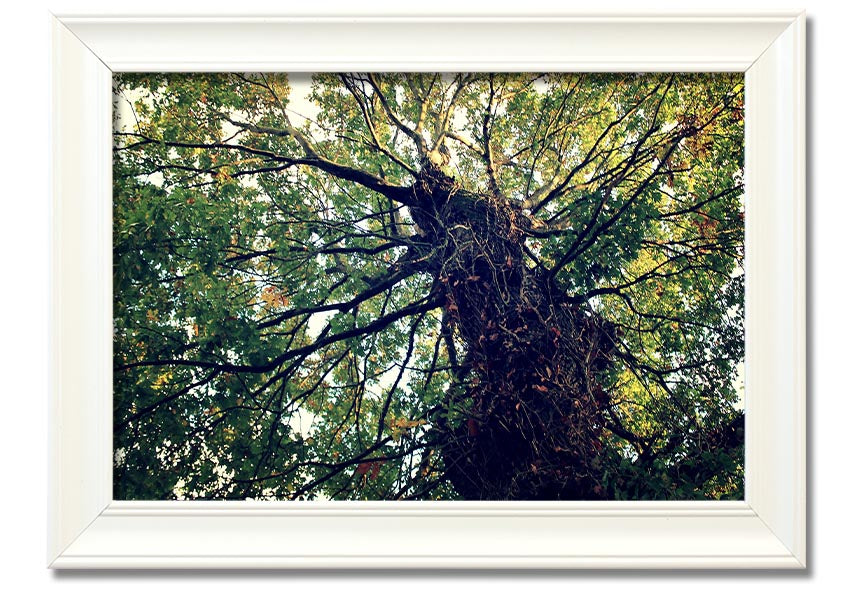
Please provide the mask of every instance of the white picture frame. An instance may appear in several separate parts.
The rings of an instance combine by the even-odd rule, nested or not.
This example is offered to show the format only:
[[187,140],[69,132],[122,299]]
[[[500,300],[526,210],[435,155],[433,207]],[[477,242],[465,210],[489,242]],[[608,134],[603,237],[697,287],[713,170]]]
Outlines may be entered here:
[[[747,14],[539,15],[532,17],[297,17],[239,18],[52,16],[52,283],[48,565],[55,569],[130,568],[713,568],[801,569],[806,567],[805,14],[793,12]],[[743,71],[746,75],[746,459],[745,500],[738,502],[428,502],[406,503],[310,502],[121,502],[112,500],[111,76],[113,71],[343,71],[356,69],[390,71]]]

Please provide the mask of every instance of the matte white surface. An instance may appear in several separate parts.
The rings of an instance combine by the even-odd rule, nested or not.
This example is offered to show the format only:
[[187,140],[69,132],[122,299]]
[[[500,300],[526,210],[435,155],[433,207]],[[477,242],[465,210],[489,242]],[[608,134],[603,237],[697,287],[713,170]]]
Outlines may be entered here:
[[781,34],[746,73],[745,111],[746,245],[746,358],[745,367],[746,433],[745,448],[747,469],[746,499],[756,512],[796,556],[805,557],[805,480],[806,385],[805,270],[805,59],[799,50],[805,46],[805,21],[799,20]]
[[148,19],[122,19],[62,18],[62,22],[115,71],[167,71],[250,70],[271,71],[360,70],[364,71],[481,70],[525,71],[566,70],[576,71],[657,70],[744,70],[786,28],[794,13],[777,13],[757,18],[708,16],[620,17],[580,16],[576,17],[498,18],[465,17],[408,19],[387,17],[319,19],[315,18],[174,18],[163,21]]
[[179,502],[145,503],[115,502],[63,554],[56,566],[72,568],[82,566],[183,568],[212,566],[273,567],[410,567],[447,569],[513,567],[702,567],[706,566],[795,568],[799,565],[759,518],[741,503],[726,503],[721,508],[707,503],[608,503],[603,507],[589,503],[574,503],[568,510],[549,502],[547,508],[531,508],[515,502],[507,509],[496,503],[435,503],[380,507],[365,503],[341,508],[335,504],[311,506],[246,506],[242,503],[212,502],[197,506]]
[[[508,30],[502,21],[462,24],[473,36],[446,35],[446,22],[422,22],[407,30],[392,57],[378,41],[393,33],[381,20],[356,24],[356,40],[327,25],[344,43],[358,42],[342,60],[343,46],[324,36],[325,56],[299,35],[279,37],[283,20],[225,25],[219,20],[179,22],[70,20],[54,21],[54,200],[54,278],[51,515],[49,563],[56,568],[131,567],[487,567],[801,568],[805,563],[805,358],[803,16],[774,16],[751,19],[595,19],[592,38],[577,38],[588,20],[530,21]],[[747,70],[748,273],[747,308],[747,501],[743,503],[588,503],[406,505],[260,506],[248,503],[131,505],[111,502],[109,383],[111,379],[109,168],[111,145],[108,133],[109,69],[170,70],[260,68],[285,71],[330,68],[332,61],[345,68],[512,69],[529,67],[628,70]],[[501,35],[504,46],[519,54],[475,55],[488,40]],[[274,43],[277,53],[263,54]],[[562,26],[564,36],[551,35]]]
[[53,29],[52,84],[53,89],[51,162],[52,188],[52,297],[51,326],[50,471],[49,503],[52,519],[48,544],[49,556],[55,556],[77,536],[107,504],[111,495],[111,373],[111,160],[107,155],[111,146],[111,71],[62,26]]

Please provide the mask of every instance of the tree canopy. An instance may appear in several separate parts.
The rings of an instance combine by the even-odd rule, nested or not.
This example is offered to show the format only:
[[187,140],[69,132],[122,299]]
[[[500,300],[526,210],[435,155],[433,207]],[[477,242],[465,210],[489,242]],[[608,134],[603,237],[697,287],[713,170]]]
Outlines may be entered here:
[[743,76],[736,74],[313,74],[307,94],[293,92],[295,77],[276,74],[121,74],[115,76],[114,231],[114,491],[116,499],[739,499],[743,497],[743,415],[739,372],[743,357]]

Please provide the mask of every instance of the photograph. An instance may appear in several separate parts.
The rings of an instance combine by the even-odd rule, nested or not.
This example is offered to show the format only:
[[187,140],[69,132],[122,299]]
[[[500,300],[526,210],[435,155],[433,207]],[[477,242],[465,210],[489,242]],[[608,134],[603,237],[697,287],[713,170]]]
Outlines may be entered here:
[[745,419],[744,310],[745,270],[744,73],[266,73],[115,72],[112,79],[113,491],[114,500],[441,500],[532,501],[743,500]]

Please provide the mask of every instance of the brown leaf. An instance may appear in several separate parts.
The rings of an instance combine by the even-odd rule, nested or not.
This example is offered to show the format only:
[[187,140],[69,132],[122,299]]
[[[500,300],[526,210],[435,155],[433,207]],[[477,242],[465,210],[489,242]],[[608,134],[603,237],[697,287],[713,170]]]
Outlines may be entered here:
[[378,461],[373,461],[369,470],[370,472],[370,480],[376,480],[379,474],[380,470],[382,466],[385,461],[381,460],[376,460]]

